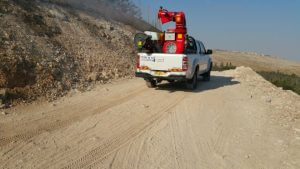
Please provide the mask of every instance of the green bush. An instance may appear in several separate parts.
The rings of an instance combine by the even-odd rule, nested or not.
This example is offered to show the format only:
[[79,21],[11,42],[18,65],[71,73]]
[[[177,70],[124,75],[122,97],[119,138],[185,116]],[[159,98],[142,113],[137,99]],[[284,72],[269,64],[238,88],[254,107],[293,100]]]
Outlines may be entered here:
[[260,71],[256,73],[258,73],[267,80],[269,81],[278,87],[282,87],[285,90],[291,90],[298,94],[300,94],[300,77],[294,74],[290,75],[282,73],[278,71],[276,72],[272,72]]
[[224,65],[223,61],[222,64],[221,62],[219,66],[216,62],[215,64],[214,62],[213,67],[212,70],[215,71],[221,71],[235,69],[236,67],[237,66],[233,66],[231,62],[228,63],[228,62]]

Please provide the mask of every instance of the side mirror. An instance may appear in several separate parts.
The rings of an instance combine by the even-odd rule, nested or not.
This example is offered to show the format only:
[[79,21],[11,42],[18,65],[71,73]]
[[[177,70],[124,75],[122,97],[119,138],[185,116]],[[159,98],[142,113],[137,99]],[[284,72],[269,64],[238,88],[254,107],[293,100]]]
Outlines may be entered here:
[[213,54],[213,50],[209,49],[206,51],[207,56],[208,55],[209,55]]

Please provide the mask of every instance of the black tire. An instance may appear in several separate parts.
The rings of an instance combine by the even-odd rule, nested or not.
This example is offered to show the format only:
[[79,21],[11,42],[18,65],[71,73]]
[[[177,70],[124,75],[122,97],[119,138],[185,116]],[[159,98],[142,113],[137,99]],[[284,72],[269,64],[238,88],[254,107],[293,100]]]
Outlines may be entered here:
[[148,88],[155,88],[157,86],[157,82],[154,80],[146,80],[146,84]]
[[186,85],[187,87],[187,89],[191,90],[195,90],[197,88],[198,80],[197,73],[198,75],[198,70],[196,70],[196,72],[194,74],[192,79],[187,81]]
[[169,83],[174,83],[176,81],[174,80],[168,80]]
[[211,75],[211,71],[204,73],[203,76],[203,81],[210,81]]
[[211,72],[213,64],[211,62],[210,66],[209,71],[205,73],[201,76],[203,76],[203,81],[210,81],[211,77]]

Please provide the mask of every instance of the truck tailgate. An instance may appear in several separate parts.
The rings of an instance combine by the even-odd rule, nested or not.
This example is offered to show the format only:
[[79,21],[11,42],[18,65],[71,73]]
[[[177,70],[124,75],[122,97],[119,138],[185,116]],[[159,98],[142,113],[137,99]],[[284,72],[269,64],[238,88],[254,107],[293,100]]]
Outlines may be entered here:
[[155,53],[149,54],[145,53],[141,53],[139,54],[140,58],[140,66],[146,66],[150,68],[151,70],[155,70],[168,71],[169,69],[178,68],[182,68],[182,60],[185,55],[181,54],[167,54]]

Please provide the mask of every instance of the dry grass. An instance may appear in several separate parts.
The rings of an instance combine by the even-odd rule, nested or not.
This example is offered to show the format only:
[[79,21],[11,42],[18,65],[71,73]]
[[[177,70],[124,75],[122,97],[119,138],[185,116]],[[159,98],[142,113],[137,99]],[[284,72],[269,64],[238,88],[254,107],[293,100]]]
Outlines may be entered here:
[[237,52],[215,50],[213,56],[213,62],[218,64],[223,63],[232,63],[232,65],[237,66],[245,66],[250,67],[256,71],[273,71],[278,72],[276,71],[282,72],[288,74],[293,74],[293,73],[299,76],[300,74],[300,63],[298,62],[294,62],[280,59],[275,57],[269,56],[262,56],[254,54]]

